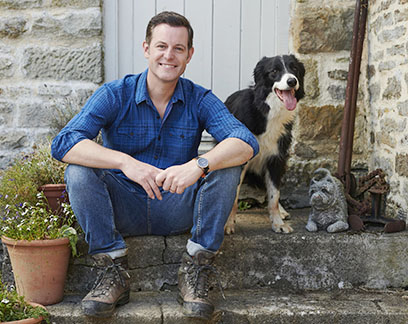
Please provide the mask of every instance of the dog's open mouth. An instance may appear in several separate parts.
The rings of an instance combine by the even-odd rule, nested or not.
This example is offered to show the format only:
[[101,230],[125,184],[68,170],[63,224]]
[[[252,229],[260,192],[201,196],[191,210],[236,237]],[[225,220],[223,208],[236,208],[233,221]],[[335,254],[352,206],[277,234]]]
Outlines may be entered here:
[[284,104],[287,110],[291,111],[295,109],[297,104],[297,100],[295,96],[295,89],[287,90],[281,90],[276,88],[275,91],[275,92],[278,97]]

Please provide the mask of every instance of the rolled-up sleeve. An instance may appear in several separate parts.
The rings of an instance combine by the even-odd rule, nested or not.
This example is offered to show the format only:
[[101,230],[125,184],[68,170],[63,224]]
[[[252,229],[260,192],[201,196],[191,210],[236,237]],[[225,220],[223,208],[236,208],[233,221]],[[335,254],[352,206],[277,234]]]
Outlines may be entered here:
[[259,145],[254,135],[249,131],[247,127],[232,115],[222,101],[217,98],[210,90],[203,97],[199,105],[199,113],[200,119],[203,123],[204,127],[207,131],[210,134],[219,142],[227,138],[236,138],[240,139],[251,146],[254,152],[253,157],[259,152]]
[[98,134],[101,129],[110,123],[115,114],[115,111],[117,106],[111,90],[105,85],[97,90],[90,98],[82,109],[59,133],[53,140],[51,147],[52,156],[56,159],[61,161],[68,151],[76,144],[85,139],[94,139]]

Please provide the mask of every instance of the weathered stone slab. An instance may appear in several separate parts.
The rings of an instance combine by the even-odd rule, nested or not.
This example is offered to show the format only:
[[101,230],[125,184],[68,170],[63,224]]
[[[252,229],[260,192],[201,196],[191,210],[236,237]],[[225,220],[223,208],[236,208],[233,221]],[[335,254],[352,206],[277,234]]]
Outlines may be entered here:
[[41,79],[66,80],[88,81],[98,83],[102,82],[102,72],[103,68],[102,49],[100,45],[95,45],[82,48],[54,47],[30,47],[26,48],[23,55],[24,59],[22,66],[24,75],[28,78],[34,79],[43,78]]

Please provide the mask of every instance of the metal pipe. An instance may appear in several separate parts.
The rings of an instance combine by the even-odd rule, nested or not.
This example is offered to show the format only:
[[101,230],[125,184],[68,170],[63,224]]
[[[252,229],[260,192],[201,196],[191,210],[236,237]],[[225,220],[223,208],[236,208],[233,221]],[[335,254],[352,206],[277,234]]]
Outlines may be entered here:
[[356,0],[353,29],[353,35],[350,56],[348,77],[347,81],[346,94],[341,132],[340,145],[339,149],[338,174],[339,178],[345,182],[346,192],[349,193],[350,189],[350,178],[351,160],[353,145],[356,104],[358,89],[358,85],[360,70],[362,49],[364,40],[366,20],[367,16],[368,0]]

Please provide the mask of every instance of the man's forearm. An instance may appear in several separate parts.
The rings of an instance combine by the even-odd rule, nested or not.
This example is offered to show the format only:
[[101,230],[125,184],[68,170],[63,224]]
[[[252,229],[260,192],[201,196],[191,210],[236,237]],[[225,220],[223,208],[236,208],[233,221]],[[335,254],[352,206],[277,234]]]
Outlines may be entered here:
[[84,166],[89,167],[97,168],[116,169],[122,169],[123,166],[126,160],[131,157],[124,153],[106,148],[100,145],[93,141],[85,139],[79,142],[72,147],[66,154],[61,161],[71,164],[75,164]]
[[209,162],[210,171],[241,165],[245,163],[250,159],[251,159],[254,153],[252,147],[248,144],[241,140],[237,138],[227,138],[221,142],[216,145],[213,149],[203,155]]

